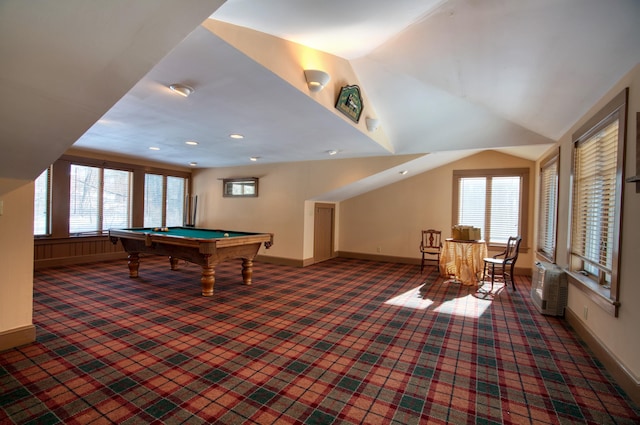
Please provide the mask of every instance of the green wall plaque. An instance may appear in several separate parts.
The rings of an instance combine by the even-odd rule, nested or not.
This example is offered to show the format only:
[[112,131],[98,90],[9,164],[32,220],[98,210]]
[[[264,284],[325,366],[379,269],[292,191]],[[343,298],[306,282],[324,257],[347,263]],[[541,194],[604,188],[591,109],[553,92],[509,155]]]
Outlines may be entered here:
[[356,85],[349,85],[341,88],[335,107],[352,120],[358,124],[359,119],[363,109],[363,103],[359,87]]

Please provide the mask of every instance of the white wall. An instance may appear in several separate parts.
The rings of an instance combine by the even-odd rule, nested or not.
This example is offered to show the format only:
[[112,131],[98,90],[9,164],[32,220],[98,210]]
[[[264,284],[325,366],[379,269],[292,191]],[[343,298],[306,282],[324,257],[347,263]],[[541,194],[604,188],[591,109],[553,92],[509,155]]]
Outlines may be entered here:
[[1,190],[2,213],[0,217],[0,279],[0,333],[27,326],[32,325],[33,313],[33,198],[34,186],[33,182],[0,179],[0,187],[18,187],[6,192]]
[[[570,285],[568,307],[591,333],[629,373],[639,386],[640,384],[640,250],[640,193],[635,193],[635,184],[625,184],[624,190],[620,279],[620,301],[619,316],[616,318],[602,310],[582,291]],[[593,115],[605,105],[617,94],[626,87],[630,87],[628,110],[626,162],[625,172],[627,177],[636,175],[636,131],[637,121],[636,114],[640,109],[640,65],[638,65],[614,87],[560,139],[559,208],[557,264],[567,268],[570,224],[569,210],[570,194],[570,175],[572,155],[571,135]],[[583,317],[586,308],[588,317]]]
[[[198,196],[197,225],[201,227],[246,231],[270,232],[275,234],[274,245],[267,251],[263,246],[258,254],[288,259],[307,261],[313,257],[313,230],[314,198],[415,158],[415,156],[395,156],[391,156],[356,159],[335,159],[290,163],[268,164],[254,164],[242,167],[195,170],[193,176],[193,194]],[[222,178],[259,177],[259,196],[255,198],[226,198],[222,196]]]
[[533,192],[534,162],[493,151],[486,151],[481,153],[465,158],[399,182],[345,201],[341,203],[340,250],[350,252],[387,255],[408,258],[419,258],[420,230],[430,228],[441,229],[444,237],[451,237],[452,218],[452,207],[453,170],[504,168],[530,168],[530,198],[528,214],[528,247],[523,244],[516,268],[530,269],[533,263],[531,248],[533,237],[532,217],[533,211]]

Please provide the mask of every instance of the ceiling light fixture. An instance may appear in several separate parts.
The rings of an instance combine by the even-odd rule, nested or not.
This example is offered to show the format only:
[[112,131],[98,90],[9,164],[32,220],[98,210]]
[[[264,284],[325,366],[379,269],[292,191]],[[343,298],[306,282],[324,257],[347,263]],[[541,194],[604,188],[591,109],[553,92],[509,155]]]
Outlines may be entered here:
[[255,162],[256,161],[261,157],[255,156],[254,157],[250,157],[250,160]]
[[369,132],[372,132],[376,130],[379,126],[379,119],[375,118],[367,117],[366,120],[366,126]]
[[329,150],[326,152],[330,155],[335,155],[339,152],[336,150]]
[[192,167],[193,167],[197,166],[197,162],[191,162],[188,164]]
[[177,83],[173,84],[172,83],[169,87],[172,91],[184,97],[187,97],[194,92],[193,88],[189,86]]
[[149,147],[149,150],[159,151],[160,149],[159,147],[151,146],[153,147]]
[[408,170],[403,170],[399,172],[399,174],[404,175],[406,175],[408,172]]
[[243,139],[244,137],[243,135],[239,134],[230,134],[229,137],[233,139]]
[[318,70],[304,70],[305,77],[310,92],[318,92],[324,88],[330,79],[330,75],[324,71]]
[[193,146],[195,146],[199,144],[197,141],[192,141],[193,140],[189,141],[186,141],[185,144]]

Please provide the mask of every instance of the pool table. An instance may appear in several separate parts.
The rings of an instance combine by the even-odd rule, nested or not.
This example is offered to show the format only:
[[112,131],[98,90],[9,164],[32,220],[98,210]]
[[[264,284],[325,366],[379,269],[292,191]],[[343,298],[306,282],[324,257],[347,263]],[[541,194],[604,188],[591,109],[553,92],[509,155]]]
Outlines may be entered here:
[[252,281],[253,265],[253,260],[257,254],[262,243],[268,248],[273,244],[273,233],[255,233],[221,230],[206,229],[191,227],[169,227],[167,228],[136,228],[114,229],[109,230],[110,241],[115,244],[120,241],[128,256],[129,277],[134,278],[138,277],[139,261],[139,253],[146,253],[169,256],[171,270],[176,270],[180,259],[197,264],[202,267],[201,283],[203,296],[213,296],[216,264],[226,260],[235,258],[242,259],[242,275],[244,284],[250,285]]

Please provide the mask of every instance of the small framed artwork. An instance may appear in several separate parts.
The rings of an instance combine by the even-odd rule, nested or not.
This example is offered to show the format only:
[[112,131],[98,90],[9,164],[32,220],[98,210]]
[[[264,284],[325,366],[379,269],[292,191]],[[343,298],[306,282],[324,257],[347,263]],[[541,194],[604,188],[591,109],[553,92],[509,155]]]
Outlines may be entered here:
[[349,85],[341,88],[335,107],[349,118],[356,123],[358,123],[363,109],[363,103],[359,87],[356,85]]
[[250,177],[252,178],[241,178],[223,179],[223,197],[258,197],[258,178]]

